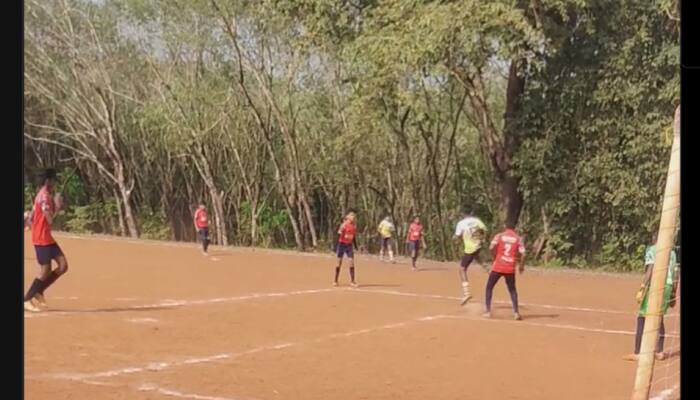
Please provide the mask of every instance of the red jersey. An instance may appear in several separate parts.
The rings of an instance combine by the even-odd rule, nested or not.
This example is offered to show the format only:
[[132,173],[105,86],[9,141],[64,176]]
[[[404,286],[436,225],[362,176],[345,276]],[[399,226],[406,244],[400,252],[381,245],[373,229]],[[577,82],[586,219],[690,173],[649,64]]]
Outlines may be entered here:
[[420,224],[415,223],[411,223],[409,227],[408,234],[408,240],[411,241],[417,241],[421,240],[423,226]]
[[356,228],[355,224],[348,221],[346,221],[341,224],[339,231],[339,243],[346,244],[352,244],[356,233]]
[[491,242],[491,246],[496,246],[496,256],[494,259],[492,270],[500,273],[511,274],[515,273],[516,255],[525,253],[525,249],[523,240],[513,229],[506,229],[506,230],[496,235]]
[[197,228],[202,229],[208,228],[208,215],[205,209],[197,209],[195,212],[194,216],[195,222]]
[[32,243],[36,246],[44,246],[51,245],[56,243],[51,234],[51,226],[45,215],[46,212],[54,213],[55,209],[55,205],[47,187],[43,186],[35,198],[33,207],[33,211],[31,224],[32,236]]

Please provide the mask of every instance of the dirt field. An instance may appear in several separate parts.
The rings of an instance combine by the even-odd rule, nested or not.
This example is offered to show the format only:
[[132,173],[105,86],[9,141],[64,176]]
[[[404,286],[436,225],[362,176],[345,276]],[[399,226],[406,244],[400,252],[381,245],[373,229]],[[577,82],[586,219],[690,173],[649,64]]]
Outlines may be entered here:
[[[421,270],[413,273],[405,262],[393,265],[362,255],[357,258],[358,289],[349,288],[347,268],[343,268],[340,288],[331,287],[334,259],[331,254],[314,255],[280,251],[213,248],[206,259],[194,245],[56,235],[71,265],[69,273],[46,292],[51,311],[25,315],[25,398],[30,400],[71,399],[154,399],[177,398],[205,400],[261,399],[587,399],[629,399],[637,364],[621,360],[621,356],[632,351],[638,277],[529,271],[517,278],[523,321],[512,321],[509,300],[504,282],[496,286],[494,319],[480,318],[486,273],[475,265],[469,270],[474,301],[466,307],[459,307],[460,283],[455,265],[419,260]],[[676,386],[679,356],[659,363],[655,393]],[[25,240],[25,288],[36,273],[33,248]],[[667,347],[678,346],[678,316],[666,317]]]

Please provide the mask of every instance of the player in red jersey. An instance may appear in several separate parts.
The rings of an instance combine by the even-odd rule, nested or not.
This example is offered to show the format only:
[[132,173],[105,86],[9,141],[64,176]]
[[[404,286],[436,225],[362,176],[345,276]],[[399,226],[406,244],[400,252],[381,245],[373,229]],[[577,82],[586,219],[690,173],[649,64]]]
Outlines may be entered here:
[[486,287],[485,304],[485,317],[491,317],[491,304],[493,288],[501,277],[505,278],[512,303],[514,319],[519,321],[521,318],[518,307],[518,299],[515,281],[515,269],[517,256],[520,255],[519,273],[523,274],[525,265],[525,249],[523,240],[514,229],[514,224],[507,222],[505,230],[495,236],[491,242],[490,246],[490,250],[495,253],[492,269],[489,275]]
[[208,215],[204,204],[199,204],[199,205],[194,214],[194,226],[200,239],[202,243],[203,249],[203,253],[205,256],[209,254],[207,253],[209,242],[209,234]]
[[425,241],[424,240],[422,231],[423,227],[420,222],[420,218],[416,216],[411,224],[410,224],[407,235],[406,242],[408,246],[412,261],[412,268],[414,271],[417,270],[416,263],[421,245],[424,250],[426,249]]
[[347,256],[350,264],[349,269],[352,287],[359,287],[355,281],[355,274],[354,261],[353,246],[355,243],[356,228],[355,221],[356,216],[354,212],[351,211],[346,217],[344,221],[341,225],[338,231],[338,241],[336,247],[336,252],[338,259],[338,263],[335,269],[335,279],[333,285],[338,287],[338,280],[342,263],[343,255]]
[[[68,263],[62,251],[52,236],[51,228],[55,215],[62,209],[63,203],[60,194],[53,195],[56,176],[55,170],[49,168],[40,175],[42,186],[35,198],[31,218],[32,243],[35,249],[37,261],[41,268],[40,273],[32,283],[24,298],[24,310],[36,312],[41,310],[36,306],[46,307],[44,296],[44,291],[49,287],[61,276],[68,271]],[[51,270],[52,259],[56,261],[58,268]]]

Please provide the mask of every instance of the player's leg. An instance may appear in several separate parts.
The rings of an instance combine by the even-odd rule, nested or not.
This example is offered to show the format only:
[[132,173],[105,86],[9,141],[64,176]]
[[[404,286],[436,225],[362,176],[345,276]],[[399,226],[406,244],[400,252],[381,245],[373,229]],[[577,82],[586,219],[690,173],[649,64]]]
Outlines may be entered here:
[[200,239],[202,247],[203,255],[207,255],[208,246],[209,242],[208,237],[208,229],[204,228],[198,230],[198,235]]
[[492,299],[493,289],[498,281],[501,277],[501,274],[493,271],[491,271],[488,277],[485,292],[485,308],[484,317],[491,317],[491,305]]
[[418,257],[419,246],[417,241],[412,241],[409,243],[411,254],[412,263],[412,267],[415,271],[416,267],[416,261]]
[[516,285],[515,280],[515,273],[509,274],[504,275],[506,283],[510,296],[512,304],[513,314],[515,320],[520,320],[521,318],[519,312],[518,297]]
[[351,280],[351,286],[354,287],[358,287],[358,286],[355,279],[355,273],[354,254],[352,245],[348,245],[346,252],[349,262],[349,272]]
[[343,246],[340,242],[336,246],[337,264],[335,268],[335,276],[333,285],[338,287],[338,281],[342,263],[343,253]]
[[463,291],[463,296],[461,300],[461,305],[465,305],[472,297],[469,290],[469,284],[467,274],[467,270],[474,258],[474,254],[464,254],[461,260],[459,272]]
[[67,260],[65,256],[58,245],[54,245],[56,246],[52,249],[52,255],[53,259],[57,264],[57,268],[49,272],[48,276],[40,290],[35,294],[34,298],[38,302],[41,307],[46,307],[46,302],[44,296],[44,291],[50,287],[57,280],[68,271],[68,264]]
[[657,344],[656,349],[656,358],[660,360],[664,359],[666,355],[664,352],[665,332],[665,328],[663,318],[663,316],[662,316],[659,327],[659,335]]
[[391,237],[389,238],[387,238],[387,246],[389,258],[389,259],[392,264],[395,260],[394,261],[393,245],[393,241]]
[[384,261],[384,257],[386,253],[387,242],[387,238],[381,237],[380,238],[380,261]]
[[41,291],[48,280],[51,273],[51,255],[48,246],[35,246],[36,258],[40,267],[40,271],[37,277],[33,281],[24,297],[24,309],[28,311],[36,312],[41,310],[34,304],[34,296]]
[[638,355],[640,351],[642,338],[645,322],[645,317],[641,316],[638,316],[636,322],[635,340],[634,347],[634,353],[627,355],[623,357],[625,360],[634,361],[638,360]]

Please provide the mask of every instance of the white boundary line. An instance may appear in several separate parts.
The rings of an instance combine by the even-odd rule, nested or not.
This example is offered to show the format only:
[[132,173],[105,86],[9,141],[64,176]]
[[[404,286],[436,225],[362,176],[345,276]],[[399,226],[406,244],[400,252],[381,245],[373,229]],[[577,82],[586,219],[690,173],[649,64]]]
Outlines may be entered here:
[[[165,300],[157,303],[122,307],[118,307],[117,311],[121,311],[125,312],[153,308],[172,308],[184,306],[203,305],[210,304],[234,302],[267,298],[285,297],[299,295],[333,292],[340,292],[350,289],[328,288],[323,289],[317,289],[301,290],[286,292],[258,293],[226,298],[217,298],[198,300]],[[34,313],[25,312],[25,318],[76,315],[91,314],[99,314],[102,312],[98,309],[86,309],[88,310],[64,311],[50,311]]]
[[[460,297],[406,292],[378,289],[364,289],[360,288],[331,288],[302,290],[287,292],[265,293],[258,293],[226,298],[218,298],[198,300],[166,300],[156,303],[122,307],[118,310],[125,312],[151,308],[169,308],[241,301],[277,297],[332,292],[350,291],[419,298],[425,298],[447,300],[460,300]],[[520,303],[520,305],[540,308],[571,311],[623,315],[636,315],[634,313],[596,308],[550,305],[551,304]],[[63,311],[52,311],[37,313],[24,313],[25,318],[77,315],[95,313],[99,314],[100,310],[89,310]],[[510,304],[505,301],[493,301],[497,304]],[[678,313],[668,315],[665,317],[677,317]],[[67,297],[69,299],[74,300],[78,297]],[[126,299],[120,298],[113,300],[121,301]]]
[[315,339],[295,342],[290,342],[259,346],[251,349],[236,353],[224,353],[201,357],[193,357],[171,362],[154,362],[138,367],[131,367],[92,373],[64,373],[43,375],[46,377],[58,379],[83,381],[100,378],[107,378],[151,371],[161,371],[181,366],[216,362],[222,360],[228,360],[237,359],[249,355],[269,351],[278,350],[321,342],[336,338],[349,337],[390,329],[401,328],[413,323],[450,319],[475,320],[486,322],[508,323],[522,325],[599,333],[623,335],[635,335],[632,331],[609,330],[568,325],[562,325],[521,321],[514,321],[463,316],[451,314],[435,314],[399,322],[386,324],[363,329],[334,333],[322,336]]
[[406,326],[412,323],[437,320],[446,316],[445,314],[440,314],[415,318],[400,322],[386,324],[368,328],[343,332],[334,333],[322,336],[315,339],[303,341],[281,343],[256,347],[248,350],[236,353],[224,353],[202,357],[194,357],[172,362],[154,362],[138,367],[129,367],[93,373],[64,373],[43,375],[50,378],[82,381],[100,378],[107,378],[144,372],[153,371],[160,371],[180,366],[191,365],[214,362],[222,360],[236,359],[241,357],[266,351],[278,350],[293,347],[321,342],[332,339],[343,337],[349,337],[384,330],[398,328]]
[[670,399],[670,396],[677,392],[680,387],[680,385],[679,384],[675,384],[672,388],[668,389],[666,389],[662,391],[653,397],[648,400],[665,400]]
[[[622,335],[632,336],[635,335],[635,331],[613,330],[583,327],[572,325],[542,323],[530,322],[522,320],[521,321],[498,319],[490,318],[492,319],[464,316],[458,316],[454,315],[452,316],[443,316],[440,318],[447,319],[480,320],[480,321],[506,323],[531,326],[551,328],[571,330],[582,331],[596,333],[600,333]],[[679,335],[667,332],[666,337],[676,338],[680,337]]]
[[[194,394],[188,394],[177,391],[170,389],[165,388],[152,384],[143,384],[137,388],[138,391],[143,392],[154,392],[166,396],[188,399],[199,400],[240,400],[237,398],[231,398],[214,396],[210,396]],[[251,398],[247,397],[247,399],[254,400]]]
[[[635,315],[637,314],[623,311],[596,308],[584,307],[562,306],[546,304],[526,303],[520,302],[520,306],[527,306],[551,309],[558,309],[572,311],[583,312],[600,313],[626,315]],[[401,296],[450,300],[461,300],[461,297],[429,294],[423,294],[380,289],[364,289],[360,288],[353,289],[356,291],[390,295]],[[494,301],[494,303],[501,304],[510,304],[508,301]],[[678,316],[678,314],[671,314],[665,316],[667,317]]]

